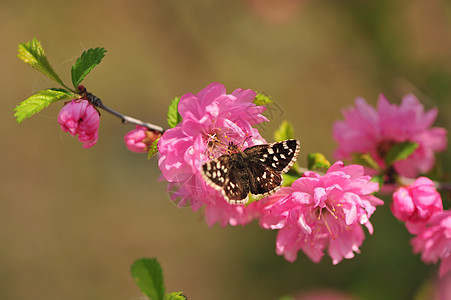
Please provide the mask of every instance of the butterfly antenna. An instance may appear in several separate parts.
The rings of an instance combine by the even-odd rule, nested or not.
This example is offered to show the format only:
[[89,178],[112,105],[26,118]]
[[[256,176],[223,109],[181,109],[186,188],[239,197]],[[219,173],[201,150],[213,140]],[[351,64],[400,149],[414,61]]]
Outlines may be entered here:
[[248,133],[246,133],[246,135],[243,141],[238,145],[239,149],[241,149],[241,151],[244,145],[248,140],[248,139],[252,138],[252,135]]

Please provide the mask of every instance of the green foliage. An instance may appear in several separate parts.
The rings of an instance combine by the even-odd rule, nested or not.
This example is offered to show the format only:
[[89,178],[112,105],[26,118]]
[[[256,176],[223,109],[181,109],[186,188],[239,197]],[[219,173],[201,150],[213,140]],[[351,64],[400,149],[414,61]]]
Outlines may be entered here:
[[391,166],[394,162],[405,159],[413,153],[418,147],[418,143],[405,141],[407,142],[399,143],[393,145],[387,154],[385,158],[385,163],[387,166]]
[[259,201],[259,200],[263,198],[260,196],[255,196],[251,193],[249,193],[248,196],[248,202],[245,204],[246,206],[253,202]]
[[144,294],[152,300],[164,300],[165,289],[162,270],[160,265],[156,258],[142,258],[135,261],[131,268],[131,273],[134,280],[137,285]]
[[83,52],[81,56],[80,56],[72,67],[71,72],[72,82],[76,90],[81,82],[88,73],[96,66],[100,63],[102,59],[105,55],[106,50],[103,48],[92,48]]
[[375,170],[380,170],[380,168],[377,162],[372,158],[370,154],[366,153],[353,153],[352,158],[353,162],[357,164],[371,168]]
[[274,137],[275,141],[281,141],[289,139],[293,139],[294,135],[294,132],[292,124],[285,120],[283,120],[278,129],[274,132]]
[[329,168],[331,164],[330,163],[326,158],[324,154],[316,152],[314,153],[309,153],[307,157],[308,167],[309,170],[317,170],[315,169],[323,168],[327,169]]
[[293,182],[300,178],[300,175],[290,173],[286,173],[282,175],[283,177],[283,186],[287,187],[291,186]]
[[266,95],[263,93],[258,93],[255,98],[253,102],[254,104],[258,106],[262,106],[264,105],[273,103],[272,99],[267,95]]
[[382,175],[376,175],[372,177],[370,181],[375,182],[379,184],[379,189],[383,187],[382,186],[384,183],[384,176]]
[[34,68],[42,73],[51,79],[57,82],[63,86],[67,88],[60,78],[51,66],[39,41],[35,37],[32,41],[25,43],[19,44],[17,57]]
[[177,97],[173,99],[169,107],[167,117],[167,121],[170,128],[174,128],[179,123],[183,120],[182,119],[178,111],[178,104],[180,100],[180,97]]
[[28,98],[22,102],[14,109],[15,113],[14,115],[16,118],[19,124],[25,119],[30,117],[45,108],[50,104],[57,101],[71,98],[75,95],[63,89],[55,89],[53,88],[40,91]]
[[165,295],[164,300],[186,300],[186,298],[183,294],[182,292],[172,292],[174,293],[167,294]]
[[158,151],[158,144],[159,138],[154,141],[153,142],[149,149],[148,154],[148,159],[152,158]]

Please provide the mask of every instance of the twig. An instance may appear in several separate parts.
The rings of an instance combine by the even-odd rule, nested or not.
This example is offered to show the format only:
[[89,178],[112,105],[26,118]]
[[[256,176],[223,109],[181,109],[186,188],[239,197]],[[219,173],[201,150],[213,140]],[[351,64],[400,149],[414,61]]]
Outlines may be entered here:
[[123,124],[127,124],[127,123],[136,125],[143,126],[149,129],[149,130],[158,132],[162,134],[165,130],[161,127],[150,123],[145,122],[129,116],[120,113],[104,105],[101,99],[91,93],[87,92],[86,88],[80,85],[78,88],[81,96],[87,99],[90,103],[99,108],[121,119]]

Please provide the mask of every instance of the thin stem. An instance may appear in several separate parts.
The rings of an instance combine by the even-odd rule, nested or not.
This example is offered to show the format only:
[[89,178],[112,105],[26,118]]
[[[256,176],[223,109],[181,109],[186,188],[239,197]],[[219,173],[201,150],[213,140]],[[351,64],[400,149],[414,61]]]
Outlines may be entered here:
[[129,116],[125,115],[122,114],[106,106],[100,101],[98,105],[95,105],[98,107],[108,112],[121,119],[123,124],[127,124],[126,123],[138,125],[143,126],[149,129],[149,130],[156,131],[162,133],[165,131],[162,127],[149,123],[145,122]]
[[81,96],[87,99],[90,103],[99,108],[121,119],[123,124],[133,124],[145,127],[152,131],[161,132],[159,133],[164,133],[165,130],[161,127],[150,123],[145,122],[129,116],[120,113],[104,105],[101,99],[91,93],[87,92],[86,88],[80,85],[78,88]]

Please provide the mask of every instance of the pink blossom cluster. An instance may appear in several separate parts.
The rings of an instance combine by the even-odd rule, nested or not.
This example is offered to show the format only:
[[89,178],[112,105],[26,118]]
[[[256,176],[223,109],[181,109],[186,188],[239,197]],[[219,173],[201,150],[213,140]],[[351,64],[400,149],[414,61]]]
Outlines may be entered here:
[[225,153],[229,142],[240,145],[242,149],[265,142],[254,125],[268,120],[262,115],[264,107],[253,104],[256,93],[250,90],[236,90],[228,95],[223,85],[214,82],[195,95],[187,94],[181,97],[178,108],[182,121],[174,128],[167,130],[159,140],[159,166],[165,179],[169,182],[168,188],[173,200],[177,200],[179,205],[190,205],[195,212],[201,207],[205,207],[205,218],[209,226],[217,222],[222,226],[245,224],[258,217],[263,228],[275,230],[279,232],[276,244],[277,253],[290,261],[295,261],[299,250],[304,251],[313,261],[318,262],[326,250],[335,264],[346,258],[351,258],[358,251],[365,237],[362,225],[372,234],[373,229],[369,219],[378,205],[384,204],[381,200],[372,195],[378,188],[378,183],[370,181],[371,177],[364,174],[363,167],[355,165],[345,167],[342,162],[336,162],[324,176],[314,172],[307,172],[290,187],[283,188],[271,196],[247,205],[232,205],[226,202],[222,194],[206,184],[200,173],[200,168],[204,163]]
[[370,181],[371,177],[364,174],[363,166],[356,165],[344,166],[340,160],[330,167],[326,174],[322,176],[315,172],[309,171],[296,181],[289,187],[284,188],[273,196],[252,204],[259,207],[261,214],[260,223],[263,228],[279,230],[276,245],[276,254],[283,255],[288,262],[296,260],[298,251],[302,250],[312,261],[319,262],[327,249],[328,254],[332,259],[333,264],[337,264],[344,258],[351,259],[359,249],[365,237],[362,227],[363,224],[372,235],[373,228],[369,220],[378,205],[382,205],[384,202],[371,194],[379,190],[379,184]]
[[266,108],[262,106],[258,106],[253,103],[256,93],[251,90],[237,89],[228,95],[224,86],[218,83],[212,83],[195,95],[190,93],[184,95],[179,99],[178,110],[182,120],[177,126],[166,131],[161,137],[158,143],[158,148],[160,156],[158,164],[164,178],[169,182],[168,187],[172,200],[177,201],[179,206],[190,205],[195,212],[204,206],[206,222],[210,225],[219,222],[222,226],[231,225],[245,224],[254,218],[254,212],[243,206],[229,205],[220,192],[207,185],[201,175],[200,168],[206,162],[226,153],[228,144],[231,142],[243,148],[266,142],[253,125],[255,125],[268,120],[261,114]]
[[398,188],[393,195],[393,201],[391,206],[394,216],[400,220],[405,222],[406,227],[410,233],[416,235],[411,241],[415,253],[421,253],[422,260],[426,263],[436,263],[441,260],[439,275],[441,277],[451,270],[451,210],[443,211],[442,200],[432,181],[425,177],[419,177],[414,183],[408,186]]
[[[399,183],[409,179],[396,176],[416,177],[431,170],[435,163],[435,153],[445,150],[447,145],[446,130],[438,127],[431,127],[437,115],[437,108],[425,112],[423,107],[413,95],[406,95],[399,106],[389,103],[382,94],[378,102],[377,111],[367,104],[364,99],[357,99],[355,108],[344,111],[345,120],[336,122],[333,129],[334,137],[339,144],[335,154],[338,158],[351,158],[353,154],[365,153],[370,155],[379,164],[382,171],[379,175],[397,179]],[[422,260],[427,263],[441,261],[440,276],[451,270],[451,211],[444,211],[441,197],[432,181],[428,178],[423,176],[415,179],[411,185],[402,185],[394,191],[391,206],[392,213],[398,219],[404,222],[409,232],[416,236],[411,240],[415,253],[421,253]],[[388,151],[397,143],[407,142],[417,142],[418,148],[408,157],[393,164],[395,174],[386,174],[390,171],[384,163]]]
[[354,153],[368,153],[379,164],[381,168],[385,168],[384,159],[390,149],[395,143],[408,142],[418,143],[418,147],[413,154],[403,160],[395,162],[393,167],[398,174],[407,177],[416,177],[420,173],[425,173],[431,170],[435,162],[435,153],[445,150],[447,145],[446,130],[438,127],[431,127],[438,113],[437,108],[425,112],[423,106],[414,95],[404,96],[400,105],[390,104],[384,96],[380,95],[378,102],[377,110],[367,104],[363,98],[357,98],[355,107],[343,112],[345,120],[335,122],[333,128],[333,135],[338,144],[338,149],[334,152],[337,159],[350,159]]
[[[207,185],[200,172],[201,165],[226,153],[230,141],[242,149],[266,142],[254,126],[267,120],[262,114],[264,107],[255,105],[253,101],[256,95],[255,91],[238,89],[228,94],[222,84],[213,83],[196,94],[187,93],[181,97],[177,108],[182,120],[177,126],[166,131],[158,141],[159,159],[158,165],[167,184],[172,200],[177,201],[179,206],[190,205],[195,212],[203,207],[206,221],[210,226],[217,222],[221,225],[244,225],[257,218],[264,229],[277,230],[276,252],[290,262],[296,260],[299,251],[303,251],[313,262],[319,262],[327,251],[335,265],[345,258],[350,259],[357,253],[365,238],[363,227],[372,235],[373,229],[369,219],[383,201],[373,195],[379,188],[379,184],[372,181],[364,167],[357,165],[346,166],[340,161],[333,164],[324,175],[309,170],[289,187],[282,188],[273,195],[246,205],[234,205],[227,203],[220,192]],[[339,157],[350,158],[353,153],[368,153],[380,166],[383,173],[389,170],[384,164],[385,156],[394,144],[408,141],[417,143],[418,147],[413,154],[393,165],[397,175],[414,176],[431,169],[435,161],[434,154],[446,148],[446,131],[441,128],[430,128],[438,113],[435,109],[425,112],[423,107],[413,95],[407,95],[399,107],[391,104],[381,95],[377,112],[362,99],[356,101],[357,108],[345,112],[345,120],[334,124],[334,135],[340,146],[336,153]],[[412,185],[401,187],[394,192],[391,208],[394,215],[405,223],[410,232],[417,235],[412,241],[415,252],[421,252],[424,262],[442,260],[443,273],[449,269],[450,232],[448,214],[443,212],[441,199],[432,181],[425,177],[420,177]]]

